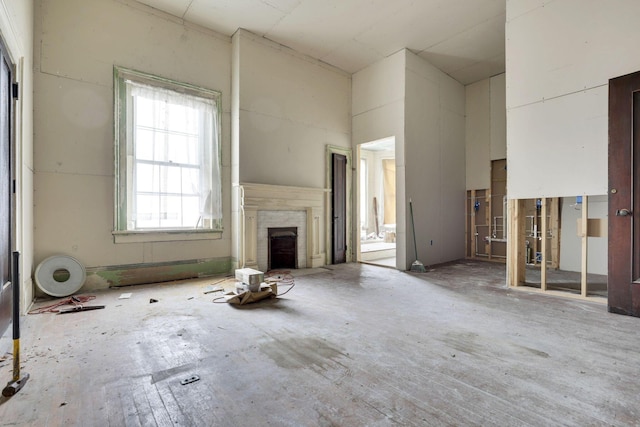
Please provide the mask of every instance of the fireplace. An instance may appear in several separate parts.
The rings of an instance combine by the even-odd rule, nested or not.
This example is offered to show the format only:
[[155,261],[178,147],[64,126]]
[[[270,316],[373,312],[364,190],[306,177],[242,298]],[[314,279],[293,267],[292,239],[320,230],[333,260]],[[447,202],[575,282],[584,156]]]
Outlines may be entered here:
[[268,228],[268,270],[281,269],[296,269],[298,264],[297,259],[297,227],[279,227],[275,228]]
[[240,233],[233,236],[232,245],[236,251],[238,268],[254,268],[264,272],[272,268],[269,255],[269,244],[268,228],[294,228],[296,237],[295,262],[287,261],[293,267],[278,267],[282,268],[294,268],[298,269],[320,267],[326,264],[325,223],[326,210],[324,208],[329,202],[329,191],[321,188],[313,188],[244,183],[238,186],[239,215],[238,219]]

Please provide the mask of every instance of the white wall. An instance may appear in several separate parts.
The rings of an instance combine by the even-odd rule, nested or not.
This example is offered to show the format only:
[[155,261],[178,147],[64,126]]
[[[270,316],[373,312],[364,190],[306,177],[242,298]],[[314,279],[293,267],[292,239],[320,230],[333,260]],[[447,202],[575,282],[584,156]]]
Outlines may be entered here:
[[640,32],[636,22],[640,12],[640,3],[636,0],[618,0],[613,4],[599,0],[507,0],[506,47],[507,122],[508,126],[508,198],[528,198],[607,193],[607,135],[608,79],[640,70],[640,56],[632,54],[640,43]]
[[[231,46],[230,39],[132,1],[98,0],[36,0],[34,81],[35,113],[34,133],[35,167],[35,263],[52,254],[70,254],[89,268],[197,260],[219,260],[222,267],[230,258],[230,113],[230,80]],[[113,243],[114,148],[113,131],[113,68],[114,64],[221,91],[223,108],[222,125],[223,199],[224,231],[222,239],[184,242]],[[87,287],[100,287],[109,285],[96,276],[88,279]]]
[[16,245],[15,249],[21,253],[20,265],[21,311],[25,311],[33,299],[33,287],[31,277],[31,273],[33,266],[33,75],[32,71],[33,63],[33,33],[34,11],[33,2],[21,0],[0,0],[0,35],[9,53],[10,58],[15,66],[14,78],[20,85],[19,98],[15,105],[15,171],[17,188],[16,195],[16,215],[15,219],[16,239]]
[[504,73],[490,78],[490,130],[491,134],[490,151],[491,160],[498,160],[507,158],[506,131],[506,76]]
[[[233,104],[232,113],[233,131],[232,136],[233,218],[233,230],[232,258],[234,265],[243,266],[244,260],[241,243],[243,239],[243,218],[237,184],[242,183],[253,183],[301,187],[326,188],[329,169],[326,160],[327,146],[350,148],[351,130],[351,75],[338,69],[244,30],[240,29],[232,37],[232,66]],[[326,211],[320,216],[326,221]],[[323,225],[320,230],[331,230]],[[348,188],[348,198],[352,194]]]
[[506,158],[506,138],[505,73],[465,86],[466,106],[465,137],[466,169],[466,190],[491,188],[491,161]]
[[239,97],[239,182],[323,188],[326,184],[325,152],[328,145],[350,148],[351,120],[351,79],[349,74],[321,62],[302,55],[290,49],[257,36],[247,31],[240,30],[233,38],[239,49],[238,71]]
[[[428,265],[464,258],[465,186],[465,91],[462,85],[407,49],[406,54],[406,69],[405,142],[404,147],[405,169],[405,198],[397,197],[398,206],[407,206],[410,198],[413,202],[418,259]],[[414,258],[413,240],[410,234],[410,219],[407,208],[406,222],[407,238],[407,269]],[[400,219],[397,226],[401,229]]]
[[466,101],[465,142],[466,176],[466,189],[469,190],[490,188],[491,184],[491,86],[490,78],[465,86]]
[[[404,197],[405,185],[404,143],[405,139],[405,92],[406,58],[405,51],[402,50],[354,74],[352,78],[352,113],[353,129],[352,140],[355,153],[357,145],[389,137],[395,137],[396,181],[396,266],[400,269],[406,269],[406,245]],[[357,217],[353,229],[359,230]]]
[[465,147],[465,94],[463,86],[408,50],[403,50],[353,75],[353,141],[355,145],[391,136],[396,137],[396,186],[397,238],[396,267],[407,270],[415,259],[413,240],[411,233],[408,203],[412,198],[416,224],[417,258],[428,264],[440,263],[464,257]]
[[396,147],[404,145],[405,54],[402,50],[354,74],[352,78],[352,96],[353,134],[352,138],[354,146],[360,144],[392,136],[396,136]]

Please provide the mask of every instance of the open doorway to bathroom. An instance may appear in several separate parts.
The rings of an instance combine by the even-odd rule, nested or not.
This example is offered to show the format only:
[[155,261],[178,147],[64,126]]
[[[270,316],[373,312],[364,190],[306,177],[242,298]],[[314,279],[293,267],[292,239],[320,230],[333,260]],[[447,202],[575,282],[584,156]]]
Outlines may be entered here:
[[358,176],[359,234],[358,261],[396,268],[396,186],[395,137],[390,137],[361,144],[358,151]]

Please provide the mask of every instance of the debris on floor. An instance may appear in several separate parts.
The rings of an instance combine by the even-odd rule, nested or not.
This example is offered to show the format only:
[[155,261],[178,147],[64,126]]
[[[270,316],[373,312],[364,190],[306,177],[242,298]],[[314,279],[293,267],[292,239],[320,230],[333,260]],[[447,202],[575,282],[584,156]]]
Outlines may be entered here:
[[193,383],[200,380],[200,377],[197,375],[192,375],[191,377],[181,380],[180,383],[181,385],[185,385]]
[[157,299],[151,298],[149,301],[150,305],[152,303],[156,303],[160,301]]
[[132,295],[132,293],[122,293],[119,297],[118,299],[130,299]]
[[95,310],[100,309],[104,309],[105,307],[104,305],[86,306],[79,305],[66,309],[62,309],[58,311],[58,314],[63,314]]
[[[284,295],[290,291],[295,285],[295,281],[290,271],[278,270],[270,271],[265,274],[256,270],[248,269],[236,270],[235,292],[230,291],[219,297],[214,298],[213,302],[216,303],[224,302],[235,305],[243,305],[277,297]],[[290,286],[285,292],[278,294],[278,285]],[[255,281],[259,279],[264,281],[256,285]]]
[[272,285],[262,284],[258,291],[254,292],[247,290],[241,293],[229,292],[222,296],[214,299],[213,302],[218,302],[222,299],[227,303],[235,305],[243,305],[277,297],[277,285]]
[[61,311],[60,307],[67,305],[70,305],[74,307],[83,307],[83,303],[84,304],[95,299],[97,297],[94,295],[78,295],[65,298],[54,303],[49,305],[33,309],[28,312],[28,314],[57,313]]

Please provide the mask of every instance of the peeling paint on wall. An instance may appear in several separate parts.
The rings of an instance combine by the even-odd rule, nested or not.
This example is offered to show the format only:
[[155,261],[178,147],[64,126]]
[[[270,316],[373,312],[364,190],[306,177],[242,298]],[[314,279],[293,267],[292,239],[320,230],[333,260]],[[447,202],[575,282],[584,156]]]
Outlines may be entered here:
[[231,271],[231,257],[226,257],[210,259],[148,264],[136,264],[115,266],[87,268],[87,278],[81,291],[104,289],[114,286],[122,286],[153,283],[189,279],[226,274]]

